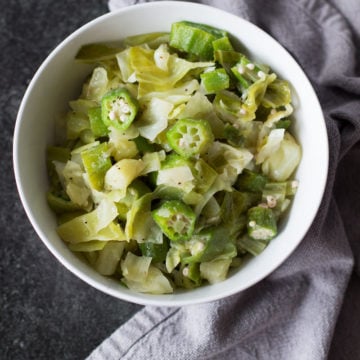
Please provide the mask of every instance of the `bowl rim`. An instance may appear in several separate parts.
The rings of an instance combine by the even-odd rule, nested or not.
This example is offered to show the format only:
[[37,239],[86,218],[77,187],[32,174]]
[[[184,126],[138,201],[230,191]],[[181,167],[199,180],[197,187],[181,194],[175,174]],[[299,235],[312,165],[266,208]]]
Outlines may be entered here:
[[[16,184],[19,195],[27,216],[40,239],[63,266],[89,285],[107,294],[123,300],[142,305],[181,306],[204,303],[231,296],[252,286],[266,277],[281,265],[295,250],[305,236],[317,214],[325,191],[327,180],[329,157],[329,147],[325,120],[318,97],[309,79],[298,63],[285,47],[269,34],[251,22],[239,16],[209,5],[180,1],[160,1],[131,5],[102,15],[84,24],[59,43],[47,56],[38,68],[28,86],[22,99],[15,122],[13,146],[13,164]],[[258,275],[241,287],[235,287],[219,294],[214,292],[204,298],[194,299],[185,296],[179,299],[179,294],[159,295],[144,294],[133,292],[128,292],[115,290],[103,283],[95,280],[93,277],[77,268],[66,258],[60,254],[47,239],[46,235],[38,225],[23,189],[23,180],[20,175],[20,165],[18,161],[18,155],[21,150],[18,140],[25,107],[31,92],[43,70],[47,67],[51,60],[70,42],[88,29],[103,21],[121,15],[131,14],[138,9],[158,9],[166,7],[182,7],[200,10],[214,11],[222,16],[235,18],[254,28],[264,36],[277,44],[295,64],[302,75],[321,115],[321,124],[325,138],[324,144],[323,165],[325,170],[319,185],[321,192],[315,202],[316,209],[307,227],[299,234],[298,239],[289,253],[276,261],[273,266]]]

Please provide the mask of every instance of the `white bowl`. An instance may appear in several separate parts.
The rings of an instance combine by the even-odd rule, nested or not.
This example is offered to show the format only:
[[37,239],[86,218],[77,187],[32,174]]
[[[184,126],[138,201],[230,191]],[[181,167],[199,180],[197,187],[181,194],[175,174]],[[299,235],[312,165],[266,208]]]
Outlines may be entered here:
[[[19,109],[14,136],[14,166],[17,185],[22,202],[28,216],[37,233],[48,248],[64,266],[90,285],[117,298],[140,304],[176,306],[206,302],[225,297],[243,290],[253,285],[265,277],[280,265],[296,248],[307,232],[316,214],[322,198],[326,182],[328,163],[328,146],[326,129],[322,111],[315,93],[309,81],[300,67],[287,51],[275,40],[256,26],[234,15],[212,7],[188,2],[171,2],[163,1],[132,6],[97,18],[76,31],[62,42],[48,57],[40,67],[29,85]],[[225,30],[240,41],[254,58],[270,66],[281,77],[289,81],[293,88],[296,123],[293,130],[302,147],[302,161],[295,174],[300,184],[288,217],[283,223],[279,234],[260,255],[252,259],[243,267],[223,282],[187,291],[180,291],[170,295],[159,295],[139,294],[125,288],[114,280],[101,276],[72,253],[58,236],[56,232],[56,218],[47,205],[45,194],[48,188],[48,183],[45,158],[46,146],[53,143],[55,117],[67,108],[68,101],[77,97],[84,79],[89,72],[89,67],[74,62],[74,57],[81,46],[88,43],[116,41],[127,36],[158,31],[169,31],[171,23],[184,19],[196,22],[208,24]]]

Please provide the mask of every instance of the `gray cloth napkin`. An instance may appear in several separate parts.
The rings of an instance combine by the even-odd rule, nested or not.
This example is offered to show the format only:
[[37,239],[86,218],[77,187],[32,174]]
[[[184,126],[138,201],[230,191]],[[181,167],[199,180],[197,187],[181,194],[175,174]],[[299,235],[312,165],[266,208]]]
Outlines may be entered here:
[[[327,186],[321,207],[310,230],[301,244],[293,254],[281,267],[255,286],[234,296],[207,304],[177,308],[145,307],[95,349],[88,358],[92,360],[109,359],[245,359],[307,360],[328,358],[336,325],[350,278],[354,270],[358,277],[360,248],[359,243],[360,228],[358,218],[360,210],[359,176],[355,166],[360,165],[360,147],[356,145],[360,138],[360,58],[357,52],[360,47],[360,0],[335,1],[317,0],[204,0],[203,3],[221,8],[251,21],[267,31],[288,49],[307,73],[320,99],[326,119],[330,145],[330,168]],[[347,353],[339,345],[334,359],[358,359],[360,352]],[[110,10],[145,1],[109,0]],[[342,171],[336,193],[333,187],[337,184],[338,167]]]

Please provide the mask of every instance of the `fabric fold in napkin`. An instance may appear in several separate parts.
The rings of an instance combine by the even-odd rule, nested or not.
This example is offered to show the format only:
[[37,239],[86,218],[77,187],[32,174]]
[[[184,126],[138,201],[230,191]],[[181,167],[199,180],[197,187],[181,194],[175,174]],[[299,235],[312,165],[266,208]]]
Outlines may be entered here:
[[[327,186],[321,207],[310,230],[300,245],[284,264],[264,280],[247,290],[222,300],[200,305],[179,308],[145,307],[118,329],[89,355],[88,360],[141,359],[188,359],[274,359],[278,360],[337,359],[360,359],[360,347],[350,349],[333,344],[339,336],[336,327],[350,278],[359,276],[360,235],[358,218],[360,211],[359,171],[354,170],[359,165],[360,113],[360,56],[357,52],[360,47],[360,1],[349,0],[340,4],[334,0],[205,0],[199,2],[221,8],[253,22],[276,38],[298,61],[310,79],[320,100],[326,120],[330,147],[330,165]],[[110,11],[126,6],[147,1],[109,0]],[[345,170],[349,175],[343,175]]]

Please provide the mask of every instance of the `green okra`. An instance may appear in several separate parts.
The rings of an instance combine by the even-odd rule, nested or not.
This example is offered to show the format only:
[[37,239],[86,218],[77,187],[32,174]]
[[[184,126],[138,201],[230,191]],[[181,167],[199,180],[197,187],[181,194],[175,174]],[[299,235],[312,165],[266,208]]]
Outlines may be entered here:
[[242,173],[239,175],[235,184],[235,187],[241,191],[256,192],[262,192],[267,184],[268,180],[266,176],[260,173],[252,171],[248,169],[244,169]]
[[256,240],[270,240],[277,235],[277,225],[276,218],[273,211],[269,208],[264,206],[257,206],[249,209],[247,215],[248,216],[247,223],[247,232],[250,237]]
[[213,140],[214,138],[210,125],[206,120],[198,119],[185,118],[177,121],[173,127],[167,132],[167,137],[169,144],[174,151],[185,158],[204,153]]
[[235,64],[239,62],[243,56],[242,54],[236,51],[221,49],[215,49],[214,55],[215,57],[216,62],[217,62],[231,75],[235,77],[231,70],[231,68],[236,65]]
[[234,243],[231,239],[230,232],[228,228],[224,226],[213,226],[203,230],[199,233],[192,236],[191,243],[191,254],[183,256],[181,260],[182,264],[187,264],[210,261],[220,256],[224,258],[231,258],[236,256],[236,247]]
[[214,51],[220,51],[218,50],[227,51],[234,51],[234,49],[230,40],[228,36],[224,36],[213,41],[213,43],[212,43]]
[[217,39],[228,36],[226,32],[207,25],[195,23],[187,21],[180,21],[172,24],[169,43],[171,47],[195,56],[202,60],[212,60],[214,56],[213,42]]
[[241,92],[243,92],[250,87],[253,83],[264,78],[265,78],[269,70],[268,68],[259,65],[250,61],[246,56],[242,56],[239,62],[238,62],[230,69],[235,76],[239,83],[239,88]]
[[212,71],[202,73],[200,76],[202,86],[207,94],[213,94],[219,91],[229,88],[230,84],[230,79],[228,75],[225,70],[226,69],[221,68],[220,69],[216,69]]
[[162,203],[160,207],[152,211],[152,216],[154,220],[158,225],[162,231],[171,241],[188,240],[191,236],[194,230],[196,218],[196,216],[192,208],[181,201],[177,200],[169,200]]
[[105,94],[101,101],[102,120],[107,127],[114,127],[121,130],[126,130],[131,124],[134,120],[137,114],[139,107],[138,101],[134,98],[126,88],[119,88],[109,92]]
[[182,278],[182,284],[185,288],[189,289],[197,287],[201,285],[202,281],[202,279],[200,275],[200,263],[194,263],[196,262],[181,266]]

